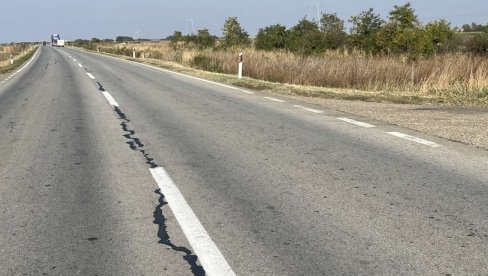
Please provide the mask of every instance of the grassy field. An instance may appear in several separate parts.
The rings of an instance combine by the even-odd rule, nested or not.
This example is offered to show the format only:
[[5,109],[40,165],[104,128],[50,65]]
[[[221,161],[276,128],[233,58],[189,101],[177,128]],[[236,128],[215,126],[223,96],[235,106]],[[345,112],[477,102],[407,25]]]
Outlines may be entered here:
[[[14,44],[10,45],[0,45],[0,74],[9,73],[17,68],[31,57],[34,53],[37,47],[32,46],[24,44]],[[11,64],[10,58],[11,54],[14,62],[15,63]]]
[[[267,52],[250,49],[223,51],[188,49],[179,47],[175,50],[168,42],[147,42],[145,43],[116,45],[112,44],[98,45],[100,51],[117,55],[132,56],[132,49],[136,49],[136,57],[157,65],[191,73],[225,82],[260,90],[266,90],[283,93],[289,93],[330,98],[338,98],[354,100],[383,101],[405,103],[419,103],[423,102],[436,103],[480,105],[488,105],[488,58],[469,54],[445,54],[413,62],[404,57],[371,56],[356,52],[328,52],[320,56],[303,57],[287,52]],[[240,81],[226,75],[235,75],[237,70],[237,53],[243,50],[245,57],[244,76],[249,77]],[[187,70],[183,67],[189,67],[218,74],[211,74],[207,76],[202,72]]]

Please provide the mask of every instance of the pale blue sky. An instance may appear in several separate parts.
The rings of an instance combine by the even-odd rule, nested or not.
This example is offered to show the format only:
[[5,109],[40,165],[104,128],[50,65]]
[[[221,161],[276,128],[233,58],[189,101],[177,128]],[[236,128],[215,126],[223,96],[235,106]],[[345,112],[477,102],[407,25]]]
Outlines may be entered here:
[[[319,3],[321,12],[336,12],[341,18],[346,20],[364,10],[372,7],[385,18],[394,5],[402,5],[408,1],[386,0],[366,1],[356,0],[200,0],[52,0],[0,0],[0,43],[9,42],[49,40],[50,33],[59,33],[64,39],[89,38],[114,38],[119,35],[148,38],[162,38],[172,34],[175,29],[185,33],[192,30],[189,19],[193,19],[195,29],[208,28],[212,34],[220,36],[223,23],[228,16],[237,16],[242,25],[251,35],[255,35],[259,28],[278,23],[291,27],[304,16],[315,18],[317,14],[315,4]],[[488,0],[412,0],[411,2],[423,22],[444,18],[451,22],[454,27],[466,23],[476,22],[482,24],[488,24]]]

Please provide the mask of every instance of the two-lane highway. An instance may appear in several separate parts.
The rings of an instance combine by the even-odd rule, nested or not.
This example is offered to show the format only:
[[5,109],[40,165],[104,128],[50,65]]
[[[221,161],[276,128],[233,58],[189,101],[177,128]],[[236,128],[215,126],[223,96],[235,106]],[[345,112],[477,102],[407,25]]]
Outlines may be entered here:
[[[166,249],[159,241],[172,231],[180,232],[171,214],[162,214],[157,204],[160,196],[154,192],[157,188],[146,167],[125,143],[118,120],[107,106],[105,99],[94,90],[93,81],[80,73],[79,68],[57,50],[44,46],[29,68],[17,75],[0,88],[0,124],[1,128],[0,163],[0,275],[134,275],[191,274],[189,263],[181,258],[186,253]],[[188,247],[184,238],[171,235],[173,244],[183,247]]]
[[488,274],[488,154],[484,151],[378,122],[373,122],[279,97],[216,84],[131,62],[75,49],[42,47],[31,64],[0,87],[0,223],[0,267],[5,274],[154,275],[175,275],[234,272],[239,275],[433,274]]

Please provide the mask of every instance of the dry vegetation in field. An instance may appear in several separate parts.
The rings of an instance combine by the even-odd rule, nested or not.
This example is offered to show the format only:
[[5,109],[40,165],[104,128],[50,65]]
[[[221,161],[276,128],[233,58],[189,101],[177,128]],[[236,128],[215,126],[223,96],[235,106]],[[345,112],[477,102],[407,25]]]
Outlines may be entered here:
[[[0,74],[12,71],[20,65],[29,58],[31,57],[34,52],[35,48],[28,44],[18,43],[16,44],[0,45]],[[15,64],[11,64],[10,59],[11,55]]]
[[[242,50],[245,55],[244,75],[251,78],[273,82],[320,87],[353,89],[397,95],[450,98],[453,102],[462,102],[467,98],[484,102],[488,100],[488,58],[467,53],[458,54],[448,53],[413,61],[404,56],[373,56],[358,52],[328,51],[321,55],[303,56],[283,51],[259,51],[248,48]],[[237,69],[237,54],[240,50],[235,51],[206,49],[204,50],[179,48],[175,49],[167,42],[148,42],[135,44],[103,45],[99,46],[100,51],[119,55],[132,56],[132,49],[136,49],[136,57],[176,63],[202,70],[227,74],[235,74]]]
[[[80,39],[73,41],[75,45],[93,50],[131,57],[135,48],[137,58],[161,66],[202,75],[207,71],[206,76],[215,79],[222,79],[226,82],[256,89],[321,97],[380,101],[453,103],[488,104],[488,27],[475,23],[454,29],[446,19],[421,23],[411,3],[401,5],[394,5],[387,18],[369,9],[349,18],[350,28],[346,31],[346,20],[338,17],[336,13],[321,13],[316,20],[301,19],[292,27],[276,24],[261,28],[253,39],[242,27],[236,17],[229,17],[224,22],[221,36],[214,36],[205,28],[186,35],[177,30],[163,42],[156,42],[124,36],[117,36],[115,40],[94,38],[90,41]],[[244,75],[246,79],[237,81],[228,74],[237,74],[237,55],[241,50],[244,54]],[[203,71],[187,70],[191,67]]]
[[9,61],[11,54],[14,59],[18,56],[24,53],[24,50],[27,50],[26,45],[22,44],[10,44],[8,45],[0,45],[0,67],[8,66],[11,63]]

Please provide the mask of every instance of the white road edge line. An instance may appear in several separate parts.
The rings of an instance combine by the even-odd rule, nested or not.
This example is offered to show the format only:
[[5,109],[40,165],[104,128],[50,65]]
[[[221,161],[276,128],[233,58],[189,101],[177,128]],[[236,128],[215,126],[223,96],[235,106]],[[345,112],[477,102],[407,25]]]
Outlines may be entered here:
[[239,89],[239,91],[249,94],[254,94],[254,92],[242,89]]
[[323,111],[315,109],[309,108],[304,106],[298,105],[293,105],[294,107],[307,111],[312,112],[318,114],[324,113],[323,112]]
[[192,79],[204,82],[223,87],[239,91],[250,94],[254,94],[254,92],[247,91],[242,89],[242,88],[229,85],[196,77],[172,71],[146,64],[134,61],[127,60],[115,57],[99,54],[107,57],[112,58],[117,60],[135,64],[146,67],[156,70],[171,74],[180,76]]
[[83,67],[81,63],[78,63],[78,65],[81,69]]
[[91,73],[86,73],[88,76],[89,77],[92,79],[96,79],[95,78]]
[[[254,92],[242,89],[242,88],[221,83],[208,80],[176,72],[153,66],[147,64],[141,63],[134,61],[127,60],[115,57],[99,54],[101,55],[121,61],[138,64],[138,65],[147,67],[156,70],[171,74],[177,75],[193,79],[212,84],[219,86],[224,87],[242,92],[249,94],[254,94]],[[80,50],[83,51],[85,50]],[[87,52],[89,51],[84,51]]]
[[279,102],[283,103],[286,102],[286,101],[279,99],[271,97],[262,97],[264,98],[272,101]]
[[26,64],[24,65],[14,73],[12,74],[0,83],[4,83],[6,82],[11,78],[25,69],[34,59],[37,55],[41,48],[39,46],[38,48],[34,54]]
[[367,123],[362,122],[347,118],[336,118],[339,120],[343,121],[359,126],[367,128],[375,128],[375,126]]
[[72,60],[75,62],[77,62],[77,60],[75,59]]
[[105,91],[102,91],[102,93],[105,97],[109,103],[112,107],[119,107],[119,105],[109,92]]
[[442,146],[438,144],[431,141],[430,141],[413,136],[397,132],[386,132],[387,134],[401,138],[408,140],[425,145],[436,148],[440,147]]
[[194,213],[173,181],[165,170],[161,166],[156,168],[151,168],[150,171],[153,176],[179,224],[205,271],[209,275],[236,275],[227,262],[224,257]]

